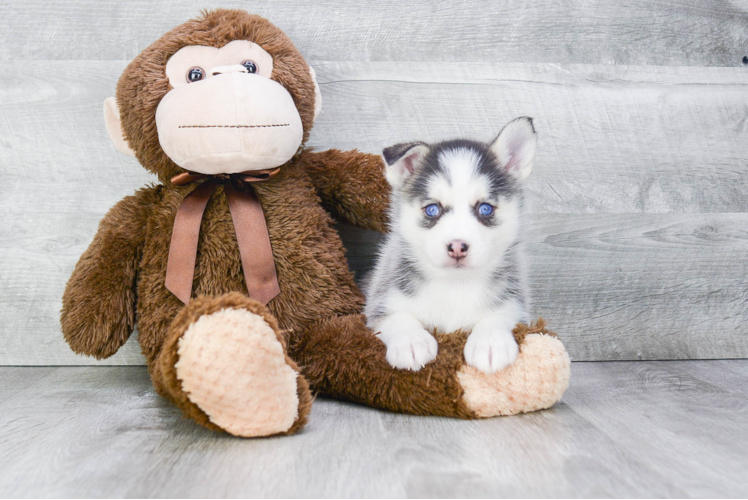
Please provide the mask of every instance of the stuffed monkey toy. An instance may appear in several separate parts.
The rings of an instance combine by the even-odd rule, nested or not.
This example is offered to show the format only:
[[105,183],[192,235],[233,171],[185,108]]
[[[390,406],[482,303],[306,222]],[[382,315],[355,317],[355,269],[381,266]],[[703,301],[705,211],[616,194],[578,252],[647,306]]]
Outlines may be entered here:
[[116,96],[105,101],[105,125],[117,149],[133,156],[161,181],[119,201],[102,220],[93,241],[78,262],[64,292],[61,322],[64,338],[75,352],[101,358],[111,356],[124,344],[135,327],[155,390],[179,407],[185,416],[208,428],[248,437],[294,433],[306,423],[315,392],[397,412],[470,418],[515,414],[549,407],[559,400],[569,382],[569,359],[561,343],[539,323],[514,329],[521,351],[514,365],[489,376],[463,363],[464,333],[438,334],[439,357],[418,372],[393,369],[385,359],[385,346],[364,324],[362,295],[353,281],[331,214],[364,228],[385,231],[389,190],[381,157],[353,151],[313,151],[304,147],[322,102],[314,73],[285,34],[265,19],[239,10],[214,10],[171,30],[130,62],[118,82]]

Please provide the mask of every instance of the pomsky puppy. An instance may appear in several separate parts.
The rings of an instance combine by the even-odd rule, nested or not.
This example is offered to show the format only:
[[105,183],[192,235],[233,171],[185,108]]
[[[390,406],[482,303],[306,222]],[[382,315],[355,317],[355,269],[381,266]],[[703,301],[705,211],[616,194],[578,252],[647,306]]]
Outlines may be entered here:
[[509,123],[491,144],[465,140],[453,140],[430,145],[422,142],[395,145],[384,150],[386,177],[393,189],[390,205],[390,230],[380,251],[377,262],[365,285],[367,300],[365,309],[368,325],[387,346],[387,360],[394,368],[418,370],[437,357],[437,342],[427,329],[450,332],[460,329],[470,332],[464,351],[466,362],[486,373],[493,373],[511,364],[517,357],[519,349],[511,331],[517,323],[529,321],[528,300],[520,245],[524,182],[531,171],[537,138],[531,118],[521,117]]

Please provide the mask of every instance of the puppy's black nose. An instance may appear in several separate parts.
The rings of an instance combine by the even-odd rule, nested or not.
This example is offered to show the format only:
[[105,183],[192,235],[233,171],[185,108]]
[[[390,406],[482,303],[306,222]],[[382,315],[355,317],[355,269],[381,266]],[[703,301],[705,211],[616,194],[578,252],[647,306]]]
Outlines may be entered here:
[[452,240],[447,246],[448,255],[453,258],[458,259],[466,257],[468,251],[469,245],[465,242],[461,240]]

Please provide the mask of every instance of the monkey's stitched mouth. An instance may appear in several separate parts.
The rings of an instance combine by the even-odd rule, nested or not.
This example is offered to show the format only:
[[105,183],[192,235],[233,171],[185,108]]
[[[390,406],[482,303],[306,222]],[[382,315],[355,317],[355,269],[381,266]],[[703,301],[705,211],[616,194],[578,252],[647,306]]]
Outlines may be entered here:
[[241,128],[263,128],[286,127],[291,125],[287,123],[285,124],[279,124],[257,125],[186,125],[178,126],[178,128]]

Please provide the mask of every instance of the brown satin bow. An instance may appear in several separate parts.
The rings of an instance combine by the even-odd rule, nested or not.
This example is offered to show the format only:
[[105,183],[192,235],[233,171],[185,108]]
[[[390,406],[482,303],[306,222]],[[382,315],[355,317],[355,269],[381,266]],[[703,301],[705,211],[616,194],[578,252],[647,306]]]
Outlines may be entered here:
[[262,208],[251,183],[270,179],[279,172],[279,168],[228,174],[209,175],[192,172],[182,172],[171,179],[172,185],[181,186],[203,179],[207,179],[186,196],[177,210],[169,252],[165,282],[166,288],[186,304],[191,298],[198,242],[202,218],[209,199],[217,187],[223,184],[234,226],[242,263],[242,268],[250,297],[266,304],[280,292],[268,231]]

